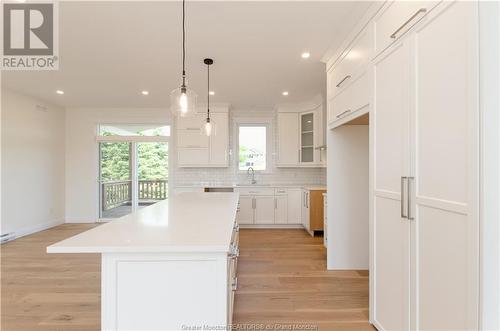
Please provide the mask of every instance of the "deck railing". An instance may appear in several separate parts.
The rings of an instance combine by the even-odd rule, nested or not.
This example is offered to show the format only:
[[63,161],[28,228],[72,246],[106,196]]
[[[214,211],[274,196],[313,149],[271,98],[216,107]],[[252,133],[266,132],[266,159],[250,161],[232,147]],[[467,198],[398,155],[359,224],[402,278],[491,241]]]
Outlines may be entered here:
[[[118,181],[110,181],[102,183],[102,202],[104,211],[112,209],[131,202],[132,200],[132,180],[120,180]],[[139,201],[152,201],[163,200],[168,197],[168,180],[140,180],[138,183],[138,189]]]

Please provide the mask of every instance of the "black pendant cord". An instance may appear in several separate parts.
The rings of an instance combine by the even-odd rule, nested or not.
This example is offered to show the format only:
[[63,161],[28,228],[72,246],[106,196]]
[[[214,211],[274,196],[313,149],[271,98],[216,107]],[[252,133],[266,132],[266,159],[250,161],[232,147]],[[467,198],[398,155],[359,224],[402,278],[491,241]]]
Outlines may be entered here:
[[185,0],[183,0],[182,7],[182,65],[183,69],[182,72],[182,86],[184,87],[186,86],[185,81],[185,75],[186,77],[185,68],[185,50],[186,52],[185,45]]
[[210,65],[207,65],[207,77],[208,75],[207,84],[207,122],[211,121],[210,120],[210,84]]

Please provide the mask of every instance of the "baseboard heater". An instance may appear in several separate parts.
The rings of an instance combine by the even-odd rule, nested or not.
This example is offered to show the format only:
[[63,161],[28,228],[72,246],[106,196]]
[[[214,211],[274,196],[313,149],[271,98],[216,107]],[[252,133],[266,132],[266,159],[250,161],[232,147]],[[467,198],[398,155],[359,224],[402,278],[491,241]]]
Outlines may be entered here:
[[11,232],[9,233],[1,234],[0,237],[0,244],[3,244],[11,241],[15,239],[16,237],[15,232]]

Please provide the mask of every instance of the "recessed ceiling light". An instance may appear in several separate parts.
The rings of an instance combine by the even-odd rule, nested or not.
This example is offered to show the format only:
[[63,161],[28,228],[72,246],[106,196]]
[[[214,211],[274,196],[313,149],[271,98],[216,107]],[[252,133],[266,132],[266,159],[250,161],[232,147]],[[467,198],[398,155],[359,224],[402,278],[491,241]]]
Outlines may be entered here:
[[301,57],[304,59],[306,59],[310,57],[310,53],[309,52],[305,52],[301,54]]
[[56,90],[56,93],[60,95],[63,95],[64,93],[64,91],[60,90]]
[[146,96],[149,95],[149,91],[144,90],[140,92],[142,93],[141,94]]
[[210,95],[212,96],[216,94],[215,93],[214,91],[210,91],[209,94]]
[[282,93],[283,96],[288,96],[289,94],[289,92],[287,91],[285,91],[283,92]]

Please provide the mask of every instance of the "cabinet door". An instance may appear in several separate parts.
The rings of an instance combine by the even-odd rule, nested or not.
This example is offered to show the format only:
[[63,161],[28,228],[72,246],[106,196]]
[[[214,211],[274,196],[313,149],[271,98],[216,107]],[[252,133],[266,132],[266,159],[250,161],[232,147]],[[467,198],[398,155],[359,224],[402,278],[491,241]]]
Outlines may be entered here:
[[286,224],[287,222],[287,198],[286,194],[281,196],[277,196],[273,199],[275,199],[275,224]]
[[253,197],[249,196],[240,196],[239,201],[239,209],[237,213],[237,220],[239,224],[253,224],[254,222],[254,204]]
[[196,130],[178,130],[177,137],[177,148],[209,148],[209,139],[207,136],[200,134],[200,129]]
[[314,120],[315,116],[314,112],[310,112],[306,113],[301,113],[300,116],[300,163],[314,163],[314,153],[315,141],[314,132],[316,129]]
[[255,224],[274,224],[274,212],[275,210],[274,197],[270,196],[255,196]]
[[217,166],[228,166],[228,155],[229,137],[228,132],[229,126],[227,113],[214,113],[210,115],[215,124],[215,134],[210,136],[210,165]]
[[414,192],[415,209],[411,208],[410,215],[415,217],[416,235],[415,252],[417,293],[416,298],[416,328],[423,330],[472,330],[478,328],[478,238],[478,208],[477,204],[478,190],[478,145],[477,46],[477,2],[444,2],[426,17],[415,31],[415,100],[413,128],[414,144],[414,182],[411,188]]
[[301,210],[302,210],[301,214],[301,218],[302,224],[307,231],[310,231],[310,223],[309,202],[309,191],[303,189],[302,194],[302,206]]
[[187,148],[183,149],[178,149],[178,167],[200,166],[207,165],[209,161],[209,148]]
[[302,211],[303,197],[303,191],[300,189],[289,189],[287,196],[288,201],[287,202],[287,224],[302,224],[301,215]]
[[[407,214],[407,208],[401,211],[402,202],[406,203],[406,181],[402,180],[402,176],[409,176],[409,135],[410,49],[408,39],[393,47],[380,56],[374,64],[375,101],[371,113],[373,135],[374,167],[372,181],[373,190],[372,221],[374,225],[372,245],[373,259],[372,271],[374,283],[371,295],[374,299],[373,317],[376,327],[385,330],[410,330],[410,222],[400,214]],[[401,192],[402,183],[404,186]]]
[[299,162],[299,124],[298,113],[278,113],[278,165],[297,165]]

